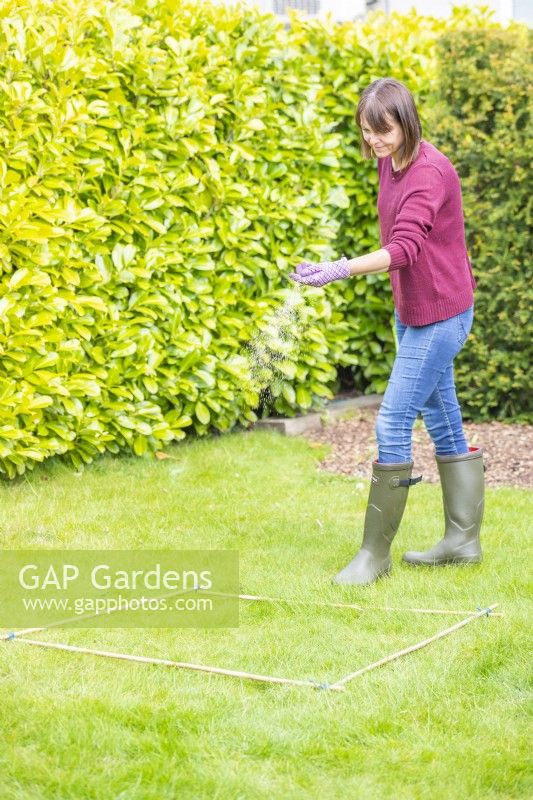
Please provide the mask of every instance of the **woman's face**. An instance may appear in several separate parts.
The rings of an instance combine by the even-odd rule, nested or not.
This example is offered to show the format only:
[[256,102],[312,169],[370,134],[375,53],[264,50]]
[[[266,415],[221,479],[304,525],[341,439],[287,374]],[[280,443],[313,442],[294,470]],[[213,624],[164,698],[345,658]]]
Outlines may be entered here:
[[392,156],[396,154],[403,143],[404,139],[403,133],[400,125],[389,118],[387,121],[391,126],[391,130],[386,133],[374,133],[369,126],[365,118],[362,115],[361,120],[362,133],[365,140],[372,148],[378,158],[382,158],[390,155]]

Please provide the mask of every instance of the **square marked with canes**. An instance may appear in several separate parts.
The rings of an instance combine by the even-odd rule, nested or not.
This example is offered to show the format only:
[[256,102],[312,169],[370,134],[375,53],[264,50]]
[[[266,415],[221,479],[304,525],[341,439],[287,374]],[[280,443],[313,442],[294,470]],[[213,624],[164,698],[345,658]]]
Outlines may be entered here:
[[[384,607],[367,607],[351,604],[310,601],[294,601],[268,597],[242,594],[225,596],[237,597],[241,600],[256,602],[278,602],[292,604],[300,603],[335,608],[351,608],[360,611],[375,611],[417,613],[422,614],[450,615],[468,614],[465,618],[451,626],[440,631],[421,641],[385,656],[331,683],[307,679],[302,680],[259,674],[204,665],[181,662],[160,658],[80,647],[63,643],[49,642],[26,638],[31,633],[45,630],[60,625],[54,622],[52,626],[26,629],[18,632],[11,631],[0,636],[0,641],[9,642],[18,641],[34,646],[93,655],[121,660],[195,670],[267,683],[304,686],[335,691],[344,691],[348,682],[363,674],[418,650],[458,630],[471,622],[484,616],[504,616],[493,610],[499,605],[495,603],[485,608],[478,607],[477,612],[471,612],[436,609],[404,609]],[[205,592],[209,594],[223,594],[215,592]]]

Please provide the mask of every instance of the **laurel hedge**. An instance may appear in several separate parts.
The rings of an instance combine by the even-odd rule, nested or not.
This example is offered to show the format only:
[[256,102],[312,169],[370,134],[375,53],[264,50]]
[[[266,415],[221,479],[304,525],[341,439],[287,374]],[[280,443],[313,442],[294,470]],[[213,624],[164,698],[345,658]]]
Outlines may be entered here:
[[[442,29],[496,28],[484,14],[459,8],[449,22],[411,15],[374,15],[374,23],[320,23],[293,16],[289,30],[275,17],[247,7],[161,0],[10,0],[0,6],[0,304],[0,473],[11,478],[49,457],[60,455],[79,468],[104,451],[146,454],[181,438],[247,426],[257,418],[260,390],[251,383],[246,347],[257,328],[265,327],[292,287],[286,275],[299,260],[357,254],[379,246],[375,205],[377,182],[375,164],[361,160],[352,116],[360,91],[370,80],[387,73],[407,82],[421,102],[428,96],[436,70],[435,47]],[[278,361],[273,409],[288,415],[319,405],[339,389],[339,370],[349,370],[362,391],[382,391],[394,356],[388,276],[379,275],[307,292],[297,355]]]

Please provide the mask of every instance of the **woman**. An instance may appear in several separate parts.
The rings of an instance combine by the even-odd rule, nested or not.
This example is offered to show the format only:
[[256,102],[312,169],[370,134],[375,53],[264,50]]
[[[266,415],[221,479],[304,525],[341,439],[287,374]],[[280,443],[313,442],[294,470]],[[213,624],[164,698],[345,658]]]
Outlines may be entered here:
[[374,461],[361,548],[351,562],[333,579],[340,584],[368,584],[391,570],[390,546],[401,520],[410,486],[422,479],[412,477],[412,428],[420,413],[435,446],[435,454],[441,481],[446,525],[443,538],[427,552],[407,552],[402,559],[412,565],[435,565],[478,562],[482,559],[479,537],[484,505],[484,473],[482,449],[467,446],[454,384],[453,361],[464,344],[472,326],[475,282],[466,248],[461,190],[458,174],[447,157],[423,138],[416,106],[409,90],[398,80],[387,78],[374,81],[362,93],[354,118],[362,133],[362,157],[377,157],[379,182],[378,207],[381,249],[356,258],[313,264],[302,262],[290,276],[299,283],[318,286],[349,276],[389,271],[399,347],[376,423],[378,459]]

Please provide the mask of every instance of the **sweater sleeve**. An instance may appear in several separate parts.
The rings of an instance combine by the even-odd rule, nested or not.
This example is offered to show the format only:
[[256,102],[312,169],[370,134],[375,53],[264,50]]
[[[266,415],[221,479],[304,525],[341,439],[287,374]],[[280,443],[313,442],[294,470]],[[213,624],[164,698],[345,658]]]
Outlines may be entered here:
[[445,193],[445,185],[443,177],[438,168],[430,164],[419,166],[412,174],[409,188],[399,206],[391,233],[391,240],[382,248],[389,252],[391,260],[389,271],[406,266],[412,266],[417,260],[423,245],[433,226],[438,212],[444,201]]

